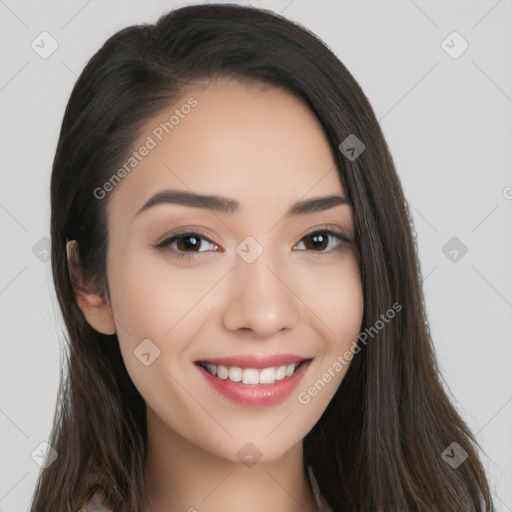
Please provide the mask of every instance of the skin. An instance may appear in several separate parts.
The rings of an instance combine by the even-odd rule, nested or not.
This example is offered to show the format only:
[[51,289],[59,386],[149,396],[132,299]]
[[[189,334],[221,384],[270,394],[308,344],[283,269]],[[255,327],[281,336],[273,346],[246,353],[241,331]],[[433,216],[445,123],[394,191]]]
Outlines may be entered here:
[[[352,236],[353,220],[350,205],[340,204],[324,211],[284,218],[284,213],[297,201],[327,195],[345,195],[325,135],[313,114],[294,95],[275,87],[223,79],[188,90],[181,100],[147,122],[133,148],[139,148],[156,127],[192,96],[199,102],[116,188],[109,198],[107,272],[110,300],[97,293],[80,293],[77,300],[87,320],[98,332],[117,333],[126,369],[147,404],[148,440],[147,486],[145,512],[198,510],[212,512],[278,510],[285,512],[316,509],[303,472],[302,441],[324,412],[349,367],[345,365],[306,406],[298,402],[297,394],[311,387],[357,337],[362,322],[363,300],[359,266],[351,244],[332,238],[317,249],[308,235],[328,226]],[[194,361],[237,354],[293,353],[313,359],[301,383],[283,403],[268,407],[245,407],[231,402],[210,386],[194,365]],[[152,195],[167,188],[231,197],[241,203],[241,210],[233,215],[175,204],[159,204],[135,215]],[[178,244],[158,249],[152,246],[177,228],[206,231],[208,240],[203,238],[189,259],[176,257]],[[263,247],[263,253],[250,264],[237,254],[236,246],[250,235]],[[160,349],[160,356],[146,367],[133,353],[144,339],[149,339]],[[236,453],[249,441],[261,452],[261,458],[252,468],[242,464]]]

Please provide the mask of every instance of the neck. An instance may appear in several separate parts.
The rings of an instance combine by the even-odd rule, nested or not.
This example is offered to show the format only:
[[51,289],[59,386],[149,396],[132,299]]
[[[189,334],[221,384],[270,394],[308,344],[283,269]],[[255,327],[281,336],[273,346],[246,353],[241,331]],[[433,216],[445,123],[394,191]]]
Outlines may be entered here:
[[204,450],[171,430],[148,409],[148,448],[146,466],[146,485],[143,512],[198,512],[260,512],[264,510],[278,510],[282,512],[317,511],[317,506],[303,471],[303,458],[302,443],[297,444],[277,459],[266,461],[262,459],[252,466],[224,459]]

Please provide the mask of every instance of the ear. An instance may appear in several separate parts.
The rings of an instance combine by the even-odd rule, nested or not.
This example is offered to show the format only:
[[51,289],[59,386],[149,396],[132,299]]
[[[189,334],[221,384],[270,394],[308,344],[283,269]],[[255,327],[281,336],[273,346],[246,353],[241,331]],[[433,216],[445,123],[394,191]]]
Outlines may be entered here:
[[78,244],[76,240],[67,241],[66,248],[69,272],[77,303],[89,324],[97,331],[103,334],[111,335],[116,333],[116,327],[110,303],[96,282],[87,281],[84,274],[84,270],[81,266],[79,259]]

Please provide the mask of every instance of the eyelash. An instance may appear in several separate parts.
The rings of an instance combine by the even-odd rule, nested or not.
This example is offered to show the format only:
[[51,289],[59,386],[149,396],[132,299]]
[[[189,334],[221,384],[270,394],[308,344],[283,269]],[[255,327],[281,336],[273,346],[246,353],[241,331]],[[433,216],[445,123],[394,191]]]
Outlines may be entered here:
[[[318,256],[328,255],[332,253],[336,253],[340,254],[347,251],[347,244],[351,244],[352,240],[349,236],[342,232],[326,228],[318,228],[305,235],[298,243],[313,235],[322,234],[335,238],[339,243],[335,248],[328,251],[300,250],[306,252],[318,253]],[[185,230],[170,233],[161,241],[152,246],[157,249],[164,249],[182,237],[193,236],[217,246],[206,234],[200,231],[195,231]],[[202,252],[210,252],[208,251],[192,251],[188,252],[175,249],[168,249],[173,252],[175,257],[188,259],[193,258]]]

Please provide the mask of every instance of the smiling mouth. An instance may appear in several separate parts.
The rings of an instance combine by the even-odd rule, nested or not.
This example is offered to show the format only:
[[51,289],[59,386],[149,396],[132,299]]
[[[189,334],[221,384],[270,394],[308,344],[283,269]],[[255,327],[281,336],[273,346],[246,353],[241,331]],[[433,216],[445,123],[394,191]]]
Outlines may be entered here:
[[219,364],[218,365],[203,361],[196,363],[208,372],[208,373],[217,378],[247,385],[268,385],[273,384],[277,381],[287,380],[291,376],[303,365],[311,360],[303,360],[297,362],[279,366],[273,366],[259,369],[253,368],[242,368],[234,366],[227,366]]

